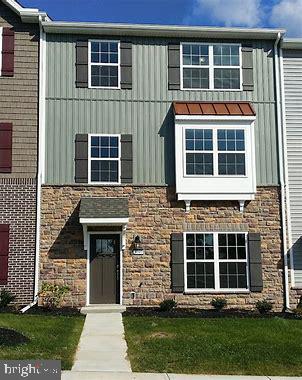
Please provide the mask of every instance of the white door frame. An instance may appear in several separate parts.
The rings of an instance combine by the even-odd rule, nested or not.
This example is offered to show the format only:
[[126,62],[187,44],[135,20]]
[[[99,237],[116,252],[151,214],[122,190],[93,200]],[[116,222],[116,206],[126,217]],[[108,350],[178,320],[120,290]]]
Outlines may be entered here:
[[90,236],[93,235],[119,235],[120,239],[120,253],[119,251],[120,257],[120,267],[119,274],[120,278],[119,285],[120,289],[119,290],[120,295],[119,298],[119,304],[122,305],[123,289],[123,245],[122,236],[123,232],[121,231],[89,231],[87,232],[88,236],[87,255],[86,266],[87,277],[86,282],[86,306],[90,306]]

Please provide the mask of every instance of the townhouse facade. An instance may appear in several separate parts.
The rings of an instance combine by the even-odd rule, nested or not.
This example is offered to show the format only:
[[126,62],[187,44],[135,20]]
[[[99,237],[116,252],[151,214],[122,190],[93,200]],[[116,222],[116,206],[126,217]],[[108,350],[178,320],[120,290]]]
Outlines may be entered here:
[[16,296],[16,303],[25,304],[33,300],[34,294],[36,239],[38,143],[39,65],[39,43],[40,37],[39,18],[47,16],[35,9],[23,8],[17,1],[3,0],[0,4],[0,91],[1,95],[0,100],[0,289],[6,289]]
[[182,306],[207,307],[213,297],[224,296],[230,307],[253,308],[257,300],[266,298],[273,302],[275,311],[284,307],[284,268],[282,242],[281,202],[277,129],[275,55],[277,42],[282,31],[241,29],[44,22],[47,50],[46,64],[45,127],[40,243],[40,283],[51,282],[69,285],[71,291],[66,300],[67,305],[80,306],[96,304],[155,305],[168,298],[173,298]]

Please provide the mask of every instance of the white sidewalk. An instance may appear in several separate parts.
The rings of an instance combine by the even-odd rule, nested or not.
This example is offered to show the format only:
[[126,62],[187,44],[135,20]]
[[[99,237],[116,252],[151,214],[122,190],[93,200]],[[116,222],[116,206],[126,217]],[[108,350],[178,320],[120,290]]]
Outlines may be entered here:
[[63,371],[62,380],[298,380],[302,380],[302,377],[291,377],[257,376],[239,376],[217,375],[188,375],[159,373],[157,374],[153,373],[149,373],[109,372],[83,372]]
[[[87,314],[76,355],[74,364],[68,378],[73,379],[81,378],[71,372],[76,371],[86,372],[88,371],[115,372],[131,372],[130,362],[126,359],[127,351],[127,346],[124,337],[124,330],[121,313],[92,313]],[[82,380],[86,378],[83,374]]]

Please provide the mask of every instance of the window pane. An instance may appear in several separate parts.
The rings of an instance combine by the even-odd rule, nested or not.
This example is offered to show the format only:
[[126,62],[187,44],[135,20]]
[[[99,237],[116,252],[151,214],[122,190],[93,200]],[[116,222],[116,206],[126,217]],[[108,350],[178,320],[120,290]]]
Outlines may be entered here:
[[99,136],[101,137],[92,136],[91,139],[91,156],[97,158],[118,158],[119,154],[118,141],[118,137],[116,136],[112,137],[108,136]]
[[245,175],[245,154],[233,153],[221,153],[219,154],[218,155],[218,169],[219,175]]
[[240,71],[239,69],[235,69],[221,68],[222,69],[215,68],[214,71],[214,88],[219,89],[240,89]]
[[187,234],[186,237],[186,242],[187,246],[195,246],[195,235],[193,234]]
[[193,69],[189,68],[184,68],[183,71],[183,87],[186,88],[206,89],[209,88],[209,69],[203,68],[202,69],[196,68]]
[[239,289],[247,289],[246,263],[239,263],[233,262],[231,263],[219,263],[220,281],[220,288]]
[[189,175],[213,175],[213,156],[212,154],[200,153],[187,153],[186,156],[186,174]]
[[197,151],[197,150],[201,151],[208,150],[213,150],[213,141],[212,130],[206,129],[207,130],[199,129],[187,129],[186,132],[186,150],[193,150]]
[[209,49],[208,45],[188,44],[183,44],[183,64],[188,65],[194,65],[198,66],[207,65],[209,64]]
[[118,66],[98,66],[92,65],[91,68],[91,85],[94,86],[115,87],[119,86],[118,85]]
[[214,263],[208,263],[201,262],[197,263],[187,263],[187,287],[190,288],[200,288],[198,289],[206,288],[210,288],[210,289],[214,288]]
[[193,247],[187,247],[187,259],[190,260],[195,259],[195,248]]
[[105,161],[107,160],[93,161],[92,159],[91,164],[91,180],[94,182],[118,182],[118,161]]
[[224,66],[239,66],[239,46],[237,45],[214,45],[213,47],[214,61],[214,65],[219,66],[223,65]]

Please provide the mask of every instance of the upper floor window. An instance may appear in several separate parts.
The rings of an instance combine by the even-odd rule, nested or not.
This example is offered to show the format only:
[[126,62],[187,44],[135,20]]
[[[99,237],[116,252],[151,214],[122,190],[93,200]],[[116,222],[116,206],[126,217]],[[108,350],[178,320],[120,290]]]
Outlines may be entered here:
[[90,87],[101,88],[115,88],[115,89],[120,87],[120,50],[118,41],[90,40],[89,45],[90,49],[89,50],[90,61],[89,62],[89,77]]
[[230,175],[241,176],[246,174],[245,133],[245,129],[225,129],[185,128],[185,175],[189,176],[212,175]]
[[89,148],[90,153],[89,158],[89,182],[94,183],[120,183],[120,135],[90,135]]
[[241,45],[237,44],[210,44],[188,43],[181,43],[181,62],[182,84],[182,89],[208,89],[213,90],[218,89],[237,90],[241,90]]

